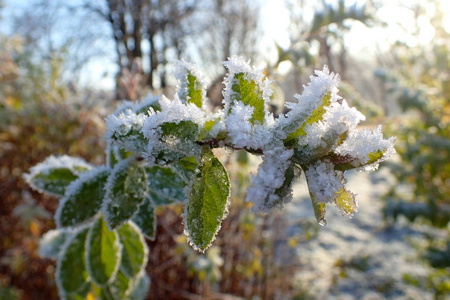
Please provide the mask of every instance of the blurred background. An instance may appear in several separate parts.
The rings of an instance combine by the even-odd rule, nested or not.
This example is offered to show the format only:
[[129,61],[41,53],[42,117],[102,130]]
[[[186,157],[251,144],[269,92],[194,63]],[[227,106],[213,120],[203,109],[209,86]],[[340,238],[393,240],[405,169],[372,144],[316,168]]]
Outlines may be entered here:
[[173,95],[176,82],[172,74],[174,62],[181,59],[196,63],[209,84],[208,96],[215,108],[220,108],[225,71],[221,63],[232,55],[242,55],[261,68],[273,83],[272,109],[275,114],[283,113],[283,101],[294,101],[294,93],[300,93],[314,71],[326,65],[341,76],[340,94],[367,116],[364,126],[382,124],[386,136],[397,135],[396,155],[371,174],[347,173],[350,189],[358,194],[359,212],[351,219],[339,215],[335,207],[329,206],[326,228],[315,222],[304,178],[295,185],[294,201],[282,210],[269,216],[251,214],[243,200],[250,172],[254,172],[258,161],[240,152],[222,154],[221,159],[228,167],[232,181],[232,207],[213,247],[203,256],[191,251],[182,233],[181,206],[158,210],[157,240],[149,242],[150,256],[147,271],[152,281],[148,299],[449,299],[450,291],[450,18],[450,0],[436,0],[311,1],[305,0],[91,0],[0,0],[0,299],[58,299],[54,278],[55,262],[40,258],[37,253],[40,235],[55,227],[53,217],[58,200],[32,191],[21,177],[29,168],[52,154],[77,156],[95,164],[105,163],[104,119],[124,99],[135,101],[149,93]]

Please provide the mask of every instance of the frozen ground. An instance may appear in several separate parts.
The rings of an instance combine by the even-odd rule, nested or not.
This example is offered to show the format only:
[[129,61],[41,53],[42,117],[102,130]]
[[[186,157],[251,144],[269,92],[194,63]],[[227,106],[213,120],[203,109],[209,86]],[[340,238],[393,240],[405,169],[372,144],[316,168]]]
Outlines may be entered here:
[[[320,226],[317,237],[299,244],[296,253],[301,265],[301,270],[297,275],[300,286],[314,299],[433,299],[433,293],[424,287],[416,287],[405,282],[405,275],[416,278],[426,278],[429,271],[428,267],[419,260],[417,251],[411,244],[422,242],[426,229],[414,226],[405,222],[400,222],[388,227],[384,224],[381,210],[383,205],[380,196],[384,194],[393,180],[389,173],[387,167],[370,174],[364,173],[351,173],[347,176],[349,189],[358,195],[359,210],[352,219],[340,215],[334,206],[329,205],[326,219],[329,224],[325,227]],[[294,189],[294,201],[283,210],[288,214],[291,220],[314,218],[304,178]]]

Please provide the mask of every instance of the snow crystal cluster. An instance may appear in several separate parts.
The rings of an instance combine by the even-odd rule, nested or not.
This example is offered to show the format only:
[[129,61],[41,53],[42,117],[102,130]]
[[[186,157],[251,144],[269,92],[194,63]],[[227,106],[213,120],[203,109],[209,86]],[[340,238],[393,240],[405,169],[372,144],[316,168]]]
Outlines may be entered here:
[[[270,82],[264,75],[262,70],[252,67],[240,57],[234,56],[224,63],[225,67],[229,70],[225,78],[225,88],[223,92],[224,100],[223,99],[225,116],[223,121],[231,144],[236,148],[257,149],[266,149],[273,141],[273,132],[274,118],[268,109],[270,98],[273,92],[269,87]],[[249,91],[252,95],[256,94],[259,107],[254,105],[244,103],[244,96],[241,91],[237,91],[233,88],[243,83],[239,81],[246,81],[250,83],[250,86],[255,85],[255,91]],[[261,120],[254,120],[255,109],[263,109]],[[237,78],[237,74],[243,74],[242,79]]]
[[[195,156],[199,157],[202,147],[231,147],[235,149],[244,149],[252,153],[262,154],[263,160],[256,175],[252,175],[252,181],[245,200],[252,202],[254,211],[265,212],[281,207],[292,199],[292,183],[303,169],[307,178],[313,205],[335,203],[344,214],[350,215],[357,209],[354,195],[345,189],[344,171],[351,169],[370,171],[375,170],[379,163],[395,153],[394,146],[395,138],[383,139],[380,126],[371,131],[366,129],[358,130],[357,125],[366,118],[338,95],[339,74],[330,73],[326,66],[320,71],[316,71],[309,84],[305,86],[302,94],[296,95],[297,103],[286,103],[288,113],[275,119],[268,109],[272,92],[269,86],[270,82],[261,70],[253,67],[241,57],[232,57],[223,64],[229,70],[224,81],[223,102],[224,108],[213,116],[206,110],[206,91],[203,77],[192,64],[181,62],[177,65],[176,76],[179,82],[174,100],[170,100],[165,97],[153,98],[140,106],[140,111],[131,104],[106,119],[108,140],[125,149],[139,154],[150,164],[169,164],[185,157]],[[192,90],[201,95],[202,106],[192,102]],[[157,106],[150,106],[158,100]],[[143,112],[141,107],[146,107],[147,111]]]

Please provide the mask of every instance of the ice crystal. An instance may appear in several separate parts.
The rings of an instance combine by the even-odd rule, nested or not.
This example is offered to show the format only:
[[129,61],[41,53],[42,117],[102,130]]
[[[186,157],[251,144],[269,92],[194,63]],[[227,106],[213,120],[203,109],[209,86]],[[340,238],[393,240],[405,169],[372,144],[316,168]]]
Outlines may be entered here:
[[201,90],[201,98],[202,100],[201,107],[206,110],[206,83],[203,74],[200,73],[194,64],[188,62],[182,61],[177,61],[174,75],[178,81],[177,92],[178,98],[182,101],[186,101],[186,102],[190,100],[188,95],[189,91],[189,86],[191,78],[196,80],[200,85],[194,87]]
[[381,124],[372,130],[365,128],[359,131],[353,130],[349,132],[347,137],[343,143],[335,149],[335,153],[336,153],[342,156],[351,156],[353,159],[350,163],[359,170],[363,170],[368,172],[376,170],[380,162],[384,161],[395,153],[394,145],[395,141],[395,136],[384,140],[381,129]]
[[252,177],[252,181],[251,185],[247,190],[246,201],[252,202],[254,206],[252,208],[254,211],[267,213],[276,208],[280,208],[285,204],[292,200],[292,191],[288,191],[282,195],[276,192],[282,187],[285,182],[287,170],[291,164],[290,159],[293,154],[293,150],[289,150],[282,147],[272,149],[264,152],[263,162],[259,165],[257,175]]
[[322,160],[308,166],[307,170],[305,170],[305,175],[307,180],[310,193],[313,200],[322,203],[328,203],[332,202],[334,198],[336,193],[340,191],[343,187],[343,172],[334,169],[334,164],[327,160]]

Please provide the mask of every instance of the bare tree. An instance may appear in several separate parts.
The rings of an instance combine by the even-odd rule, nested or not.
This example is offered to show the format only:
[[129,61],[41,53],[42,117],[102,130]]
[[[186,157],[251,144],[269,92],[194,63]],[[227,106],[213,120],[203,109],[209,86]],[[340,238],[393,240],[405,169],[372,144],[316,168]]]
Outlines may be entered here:
[[209,75],[212,80],[208,92],[208,96],[215,105],[220,105],[222,100],[221,91],[223,87],[222,82],[226,70],[220,64],[232,55],[241,55],[253,61],[257,60],[259,51],[258,42],[261,35],[259,31],[259,22],[260,4],[254,1],[248,0],[230,0],[226,1],[220,0],[209,1],[202,9],[205,13],[201,15],[201,28],[191,41],[195,46],[195,50],[189,53],[189,59],[193,61],[197,61],[202,68],[208,71]]
[[[366,5],[355,4],[348,6],[345,0],[339,0],[337,5],[331,4],[326,1],[322,1],[314,7],[308,7],[314,11],[312,20],[308,21],[305,11],[307,11],[305,2],[301,0],[287,1],[288,8],[291,13],[292,24],[297,26],[291,26],[291,48],[287,50],[279,49],[279,63],[286,60],[290,61],[301,70],[305,68],[313,66],[317,63],[322,64],[327,64],[331,69],[340,73],[341,77],[345,78],[347,66],[346,61],[346,46],[344,43],[344,35],[351,27],[350,21],[358,21],[366,25],[370,24],[372,18],[372,14],[368,8],[372,3],[368,0]],[[318,53],[314,53],[312,45],[315,43],[320,47]]]

